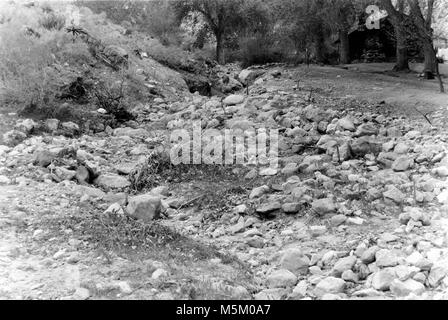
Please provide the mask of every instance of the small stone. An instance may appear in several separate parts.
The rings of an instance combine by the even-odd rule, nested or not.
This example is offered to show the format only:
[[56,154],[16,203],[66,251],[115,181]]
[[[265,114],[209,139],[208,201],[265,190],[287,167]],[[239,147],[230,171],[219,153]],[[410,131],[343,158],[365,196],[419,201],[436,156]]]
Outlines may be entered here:
[[45,128],[50,132],[54,132],[58,130],[60,122],[60,120],[56,119],[47,119],[45,122]]
[[394,266],[393,270],[399,280],[404,281],[416,275],[420,270],[419,268],[413,266],[399,265],[395,267]]
[[266,289],[261,291],[254,295],[254,300],[281,300],[287,297],[288,292],[286,289],[282,288],[274,288],[272,289]]
[[297,284],[297,276],[295,275],[290,271],[285,269],[280,269],[282,270],[277,270],[273,272],[268,276],[267,280],[267,284],[269,288],[276,288],[291,287]]
[[104,212],[104,213],[109,214],[124,214],[124,213],[120,204],[118,203],[112,203]]
[[400,238],[399,237],[395,235],[388,233],[383,233],[380,238],[379,241],[383,243],[388,243],[396,241]]
[[422,270],[430,270],[433,264],[428,260],[424,258],[422,254],[417,251],[414,251],[411,255],[406,258],[406,262],[413,266],[417,267]]
[[125,294],[129,294],[133,291],[129,284],[125,281],[119,281],[115,283],[115,285],[121,292]]
[[28,136],[24,133],[20,131],[16,130],[12,130],[3,134],[3,142],[8,146],[13,147],[19,144],[24,141],[27,137]]
[[327,232],[327,230],[326,226],[310,226],[309,230],[311,235],[311,236],[316,237],[323,235]]
[[351,270],[355,264],[357,260],[356,256],[348,256],[337,261],[332,270],[332,275],[337,277],[341,276],[342,273],[347,270]]
[[342,273],[341,278],[344,280],[350,282],[356,283],[360,280],[359,279],[358,275],[351,270],[346,270]]
[[323,273],[323,272],[320,267],[316,266],[311,266],[309,269],[310,274],[315,275],[322,275]]
[[386,291],[390,289],[390,286],[393,280],[397,278],[395,274],[392,270],[388,269],[384,269],[375,273],[372,278],[372,287],[376,290],[382,291]]
[[300,299],[305,297],[308,289],[308,284],[304,279],[297,284],[293,290],[293,291],[290,296],[290,299]]
[[345,290],[346,282],[343,280],[338,278],[332,277],[327,277],[322,280],[317,284],[315,289],[314,292],[317,297],[321,297],[326,294],[329,293],[338,294],[336,293],[341,293]]
[[407,144],[400,142],[395,145],[394,152],[398,154],[406,154],[409,150],[409,146]]
[[227,96],[223,101],[224,104],[228,106],[237,105],[243,103],[245,99],[245,96],[243,95],[229,95],[231,96]]
[[88,184],[90,180],[91,177],[90,172],[85,166],[78,166],[77,171],[76,169],[75,177],[79,184]]
[[393,294],[400,297],[408,296],[410,294],[420,295],[425,292],[425,286],[421,283],[412,279],[409,279],[405,281],[401,281],[397,279],[395,279],[391,282],[390,287],[390,289]]
[[282,268],[290,271],[296,275],[302,275],[307,273],[310,262],[310,260],[307,256],[303,254],[301,250],[297,249],[289,249],[283,254],[281,259],[280,264]]
[[285,213],[290,214],[294,214],[299,212],[302,207],[303,206],[299,203],[285,203],[282,205],[282,209]]
[[441,177],[443,178],[448,177],[448,167],[444,166],[436,168],[435,167],[432,171],[432,174],[437,175],[435,176]]
[[147,222],[155,219],[159,218],[161,210],[161,199],[158,197],[151,194],[145,194],[137,196],[133,197],[130,197],[128,203],[127,208],[127,213],[132,216]]
[[356,248],[354,252],[354,253],[357,257],[361,258],[361,257],[368,248],[366,244],[367,243],[361,242]]
[[266,203],[262,204],[256,208],[256,212],[263,214],[269,213],[280,209],[282,208],[282,205],[278,202],[272,202],[270,203]]
[[257,198],[261,196],[269,191],[269,187],[266,185],[262,185],[264,186],[257,187],[252,190],[249,196],[249,199],[252,199]]
[[329,266],[335,263],[338,258],[338,255],[336,251],[331,250],[322,255],[321,262],[323,266]]
[[341,297],[338,295],[330,293],[328,293],[324,294],[321,298],[321,300],[333,301],[334,300],[341,300]]
[[281,173],[285,175],[286,176],[292,176],[297,173],[298,169],[298,164],[296,163],[289,163],[282,169]]
[[438,286],[447,275],[448,273],[448,267],[445,265],[442,265],[438,264],[432,267],[428,277],[428,282],[430,286],[434,288]]
[[34,154],[34,159],[33,163],[36,165],[43,167],[48,167],[56,157],[53,153],[48,150],[36,150]]
[[376,135],[378,134],[378,130],[375,125],[374,125],[370,123],[364,123],[358,127],[356,131],[355,136],[360,137],[365,136]]
[[337,208],[335,204],[331,198],[323,198],[325,199],[320,199],[313,201],[312,205],[312,209],[318,214],[320,215],[324,215],[336,212]]
[[70,136],[74,136],[78,134],[79,134],[80,130],[79,126],[76,123],[72,122],[63,122],[62,124],[61,122],[61,127],[65,135]]
[[376,297],[384,295],[380,292],[372,288],[365,288],[367,289],[362,289],[353,293],[352,295],[356,297]]
[[169,273],[165,269],[161,268],[158,268],[152,273],[151,278],[155,280],[159,280],[168,277]]
[[73,295],[73,298],[77,300],[87,300],[91,295],[89,290],[85,288],[79,287],[78,287]]
[[247,245],[254,248],[259,248],[259,249],[263,248],[265,244],[263,238],[259,237],[260,236],[257,236],[250,238],[246,240]]
[[349,217],[347,220],[347,224],[356,225],[362,225],[364,223],[364,219],[363,219],[359,217]]
[[119,174],[124,175],[128,175],[132,173],[138,166],[138,163],[136,162],[126,162],[122,163],[118,164],[120,165],[115,166],[115,168]]
[[53,259],[57,260],[64,256],[65,256],[66,252],[66,249],[62,249],[60,250],[53,255]]
[[278,172],[278,170],[274,168],[269,167],[267,168],[261,168],[259,172],[259,175],[262,176],[272,176],[277,174]]
[[67,263],[71,264],[75,264],[79,262],[80,261],[80,257],[78,253],[76,252],[72,254],[66,259]]
[[246,214],[248,209],[246,205],[244,204],[240,204],[242,205],[239,205],[233,208],[233,212],[236,214]]
[[382,146],[377,140],[369,136],[365,136],[356,139],[350,143],[350,149],[352,153],[355,157],[362,157],[366,155],[367,154],[374,154],[376,155],[380,153]]
[[245,227],[245,222],[243,217],[240,217],[237,223],[229,228],[229,231],[233,234],[239,233],[243,231],[244,231]]
[[95,185],[108,189],[119,189],[128,187],[132,184],[127,179],[121,176],[113,174],[102,174],[94,181]]
[[425,284],[426,278],[427,278],[425,274],[426,273],[420,272],[419,272],[415,274],[412,279],[419,282],[423,284]]
[[20,122],[15,125],[15,129],[16,129],[23,132],[28,135],[31,134],[38,125],[36,122],[31,119],[26,119]]
[[410,158],[406,156],[400,156],[393,162],[391,167],[394,171],[398,172],[402,172],[412,168],[412,167],[414,163],[413,159]]
[[0,175],[0,185],[9,185],[11,182],[11,180],[7,177],[3,175]]
[[67,168],[60,167],[56,167],[54,170],[56,176],[62,180],[72,180],[76,175],[76,171],[65,169]]
[[348,218],[344,215],[340,214],[339,215],[335,215],[330,218],[330,223],[332,226],[336,227],[344,223],[347,219]]
[[389,189],[385,192],[383,194],[384,198],[389,199],[390,199],[396,203],[399,204],[403,203],[405,196],[401,191],[394,186],[389,186]]
[[339,119],[336,125],[344,130],[352,131],[353,133],[356,129],[355,126],[353,122],[350,118],[346,117],[345,118]]
[[395,266],[399,264],[399,257],[393,252],[387,249],[381,249],[376,252],[375,256],[376,260],[376,265],[379,267],[391,267]]

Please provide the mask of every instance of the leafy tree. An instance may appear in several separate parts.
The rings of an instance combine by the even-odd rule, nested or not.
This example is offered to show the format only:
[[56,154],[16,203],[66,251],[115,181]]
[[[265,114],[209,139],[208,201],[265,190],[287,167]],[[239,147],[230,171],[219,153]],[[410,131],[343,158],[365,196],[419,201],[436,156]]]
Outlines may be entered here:
[[282,0],[273,2],[270,7],[274,14],[274,19],[281,28],[280,34],[282,34],[292,42],[295,48],[296,54],[307,52],[307,59],[313,50],[316,62],[323,63],[325,59],[325,39],[328,33],[328,29],[324,21],[323,11],[325,4],[324,0]]
[[224,38],[241,26],[244,20],[244,0],[177,0],[173,2],[173,7],[180,21],[191,13],[198,13],[201,15],[208,27],[214,35],[216,39],[216,60],[220,63],[225,63],[224,52]]

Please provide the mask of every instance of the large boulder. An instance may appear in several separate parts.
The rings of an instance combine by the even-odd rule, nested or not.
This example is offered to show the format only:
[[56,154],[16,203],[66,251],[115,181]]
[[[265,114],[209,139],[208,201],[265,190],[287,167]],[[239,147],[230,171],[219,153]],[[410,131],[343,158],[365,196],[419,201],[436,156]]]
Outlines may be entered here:
[[135,196],[129,198],[127,208],[127,213],[131,216],[146,222],[159,218],[161,210],[161,198],[153,194],[145,194],[143,195]]

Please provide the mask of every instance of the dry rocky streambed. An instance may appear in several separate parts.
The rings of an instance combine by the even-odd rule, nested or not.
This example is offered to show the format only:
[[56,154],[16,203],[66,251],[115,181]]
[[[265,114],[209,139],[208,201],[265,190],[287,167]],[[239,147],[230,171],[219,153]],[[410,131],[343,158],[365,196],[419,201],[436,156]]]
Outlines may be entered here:
[[[108,127],[101,133],[80,132],[77,124],[52,119],[44,121],[18,120],[14,130],[5,133],[0,151],[0,298],[43,299],[174,299],[219,298],[250,299],[448,299],[448,137],[445,124],[445,109],[432,114],[432,126],[423,118],[409,118],[389,112],[385,106],[333,98],[330,92],[305,90],[294,79],[294,70],[279,67],[262,69],[249,92],[220,98],[189,95],[179,102],[160,99],[134,109],[139,118],[115,129]],[[265,128],[280,129],[278,170],[256,166],[170,165],[167,156],[169,134],[173,129],[189,128],[200,119],[204,128]]]

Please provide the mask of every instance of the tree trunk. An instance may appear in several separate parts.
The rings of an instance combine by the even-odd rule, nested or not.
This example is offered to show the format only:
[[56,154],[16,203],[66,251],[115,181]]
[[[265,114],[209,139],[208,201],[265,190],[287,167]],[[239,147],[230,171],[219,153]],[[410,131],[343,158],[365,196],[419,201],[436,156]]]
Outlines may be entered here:
[[221,33],[218,33],[214,36],[216,36],[216,59],[219,64],[224,64],[225,62],[224,56],[223,37]]
[[434,79],[434,75],[436,74],[437,60],[435,51],[433,46],[432,41],[425,40],[423,45],[424,57],[424,69],[423,71],[425,75],[425,78],[430,79]]
[[407,45],[406,36],[405,32],[398,27],[395,28],[396,42],[396,64],[394,67],[394,71],[409,71],[409,64],[407,50]]
[[340,46],[340,63],[343,64],[349,64],[350,62],[350,52],[349,39],[348,32],[344,30],[340,30],[342,31],[339,31],[339,37],[341,45]]
[[324,43],[325,40],[323,30],[321,24],[316,31],[315,48],[315,53],[316,63],[320,64],[325,62],[324,51],[325,46]]

